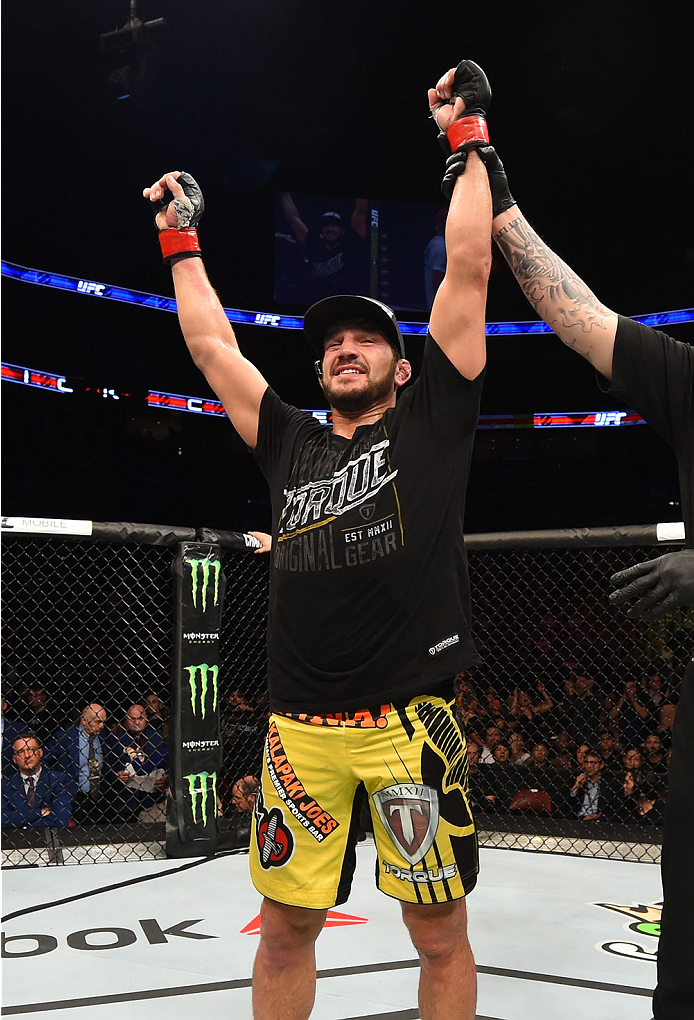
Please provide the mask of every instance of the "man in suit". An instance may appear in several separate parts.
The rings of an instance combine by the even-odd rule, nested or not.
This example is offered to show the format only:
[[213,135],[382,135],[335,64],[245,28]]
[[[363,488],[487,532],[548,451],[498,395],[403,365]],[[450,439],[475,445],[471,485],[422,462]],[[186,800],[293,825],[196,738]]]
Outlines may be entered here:
[[139,702],[129,707],[120,727],[105,738],[106,768],[104,777],[114,794],[112,798],[116,815],[122,818],[130,818],[142,809],[150,807],[164,796],[164,790],[168,781],[167,770],[167,750],[162,736],[148,721],[147,709]]
[[64,826],[69,823],[72,804],[69,776],[62,772],[50,771],[42,764],[43,750],[40,739],[33,733],[27,732],[15,738],[12,746],[14,762],[18,772],[3,776],[2,793],[2,828],[43,828]]
[[100,735],[107,720],[107,713],[101,704],[93,703],[83,709],[78,723],[56,734],[46,749],[46,762],[69,775],[74,796],[73,807],[73,819],[76,823],[105,821],[109,812],[101,783],[104,761],[104,744]]

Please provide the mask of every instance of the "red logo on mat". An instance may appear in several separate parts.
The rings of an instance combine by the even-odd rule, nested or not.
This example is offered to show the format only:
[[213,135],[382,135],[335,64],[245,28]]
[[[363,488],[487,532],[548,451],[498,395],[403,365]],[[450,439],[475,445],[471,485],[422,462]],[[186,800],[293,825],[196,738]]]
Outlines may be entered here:
[[[367,923],[368,919],[352,915],[345,914],[334,910],[328,910],[324,928],[343,926],[350,926]],[[260,913],[256,917],[240,930],[240,934],[255,935],[260,934]]]

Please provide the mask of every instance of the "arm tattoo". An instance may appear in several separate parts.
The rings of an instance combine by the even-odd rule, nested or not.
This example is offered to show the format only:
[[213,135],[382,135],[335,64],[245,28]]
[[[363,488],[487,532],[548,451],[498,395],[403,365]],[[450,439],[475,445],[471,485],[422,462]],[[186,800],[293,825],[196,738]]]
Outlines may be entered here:
[[589,355],[586,342],[594,328],[601,329],[603,317],[610,314],[610,310],[600,302],[586,285],[542,240],[523,217],[519,216],[496,233],[495,239],[531,305],[559,336],[565,344],[585,356]]

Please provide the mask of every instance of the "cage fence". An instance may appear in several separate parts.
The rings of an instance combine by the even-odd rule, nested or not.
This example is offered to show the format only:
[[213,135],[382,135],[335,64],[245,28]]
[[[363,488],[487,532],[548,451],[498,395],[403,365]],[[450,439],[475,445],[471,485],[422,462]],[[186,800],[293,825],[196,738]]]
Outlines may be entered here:
[[[694,613],[681,611],[653,625],[631,620],[608,602],[610,574],[655,554],[655,529],[602,529],[595,531],[473,536],[468,541],[474,632],[484,663],[456,679],[451,693],[468,736],[470,792],[482,846],[580,854],[641,861],[658,861],[671,729],[680,679],[694,640]],[[3,866],[19,866],[132,860],[166,856],[165,819],[169,763],[173,621],[173,545],[196,534],[193,530],[110,524],[107,537],[68,538],[4,532],[2,546],[3,682],[2,801]],[[265,627],[268,590],[268,557],[225,547],[222,558],[227,584],[220,638],[219,722],[224,763],[217,788],[219,825],[240,846],[248,845],[250,822],[244,795],[260,771],[268,708],[265,675]],[[39,757],[42,777],[32,795],[18,767]]]

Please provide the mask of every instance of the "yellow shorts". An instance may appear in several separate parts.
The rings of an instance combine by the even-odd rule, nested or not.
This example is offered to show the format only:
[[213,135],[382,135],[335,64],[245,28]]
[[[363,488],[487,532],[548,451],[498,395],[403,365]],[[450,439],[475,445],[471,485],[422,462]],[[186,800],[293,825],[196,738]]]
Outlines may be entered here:
[[376,884],[381,891],[397,899],[417,903],[437,903],[462,898],[474,888],[478,869],[477,837],[468,798],[466,741],[448,702],[437,696],[415,697],[404,709],[383,705],[379,712],[368,711],[324,717],[272,715],[265,748],[261,790],[256,801],[254,835],[249,849],[252,883],[261,894],[283,903],[322,910],[345,902],[349,895],[355,864],[359,812],[367,794],[377,851]]

